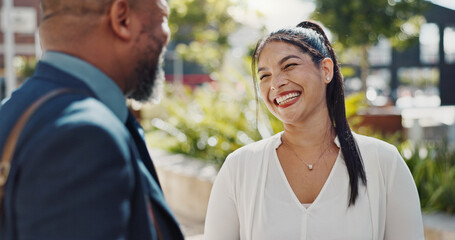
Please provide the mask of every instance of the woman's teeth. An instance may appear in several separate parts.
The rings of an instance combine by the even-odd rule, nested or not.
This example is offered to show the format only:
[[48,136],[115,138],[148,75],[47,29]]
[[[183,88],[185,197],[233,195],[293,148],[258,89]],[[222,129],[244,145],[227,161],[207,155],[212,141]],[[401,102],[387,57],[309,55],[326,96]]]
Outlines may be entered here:
[[279,97],[275,99],[278,105],[281,105],[286,103],[294,99],[299,96],[300,96],[300,93],[296,92],[292,92],[294,93],[290,93],[286,95]]

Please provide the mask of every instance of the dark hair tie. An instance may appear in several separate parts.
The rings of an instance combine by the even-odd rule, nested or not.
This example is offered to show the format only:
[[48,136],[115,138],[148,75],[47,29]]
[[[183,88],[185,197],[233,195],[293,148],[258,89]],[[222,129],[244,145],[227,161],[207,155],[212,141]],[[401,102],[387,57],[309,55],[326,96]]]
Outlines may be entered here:
[[321,35],[325,37],[325,34],[321,26],[318,24],[314,22],[310,21],[304,21],[300,23],[295,27],[298,27],[310,29],[314,30],[316,32]]
[[312,21],[304,21],[300,23],[295,27],[297,27],[304,28],[313,30],[314,31],[321,36],[323,40],[323,44],[324,44],[329,55],[332,60],[335,60],[335,56],[331,46],[330,42],[327,37],[324,31],[320,25]]

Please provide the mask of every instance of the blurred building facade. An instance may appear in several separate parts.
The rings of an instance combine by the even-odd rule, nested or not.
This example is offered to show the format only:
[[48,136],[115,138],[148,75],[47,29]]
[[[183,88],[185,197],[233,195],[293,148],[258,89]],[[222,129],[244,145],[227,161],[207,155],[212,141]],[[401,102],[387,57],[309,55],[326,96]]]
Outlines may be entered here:
[[[367,97],[372,105],[382,106],[390,103],[390,98],[399,107],[403,108],[412,107],[436,107],[442,105],[455,105],[455,96],[452,92],[455,87],[455,6],[446,4],[450,1],[429,1],[429,7],[425,13],[426,23],[421,26],[418,43],[411,46],[403,51],[392,49],[389,40],[381,39],[378,44],[369,51],[370,75],[367,80]],[[347,91],[354,91],[361,88],[360,80],[354,77],[346,80]],[[355,76],[360,74],[357,67]]]
[[[10,13],[13,15],[14,27],[14,55],[30,58],[34,58],[35,56],[40,54],[40,48],[36,45],[37,37],[37,28],[40,16],[39,0],[13,0],[13,9]],[[0,100],[4,98],[6,94],[5,67],[5,49],[6,49],[4,36],[5,22],[5,16],[3,6],[4,2],[0,0],[0,5],[2,9],[0,13],[0,66]]]
[[[13,15],[15,20],[15,51],[16,55],[25,56],[35,56],[36,52],[35,40],[36,32],[39,21],[40,16],[39,1],[35,0],[13,0],[14,7],[14,11]],[[3,69],[4,63],[4,58],[3,58],[5,50],[4,42],[3,27],[2,30],[0,33],[0,65]],[[3,16],[0,21],[3,26]],[[3,2],[1,2],[2,6],[3,8]],[[2,11],[2,17],[3,15],[3,9]]]
[[414,46],[405,51],[401,52],[396,50],[392,51],[392,61],[390,66],[391,76],[391,89],[399,94],[400,78],[400,70],[408,68],[416,68],[422,70],[420,75],[430,72],[434,69],[439,76],[439,80],[437,86],[439,93],[441,105],[455,105],[455,94],[452,93],[455,88],[455,9],[450,8],[442,5],[432,4],[425,14],[425,16],[427,22],[422,28],[419,45]]
[[208,71],[204,69],[201,65],[194,62],[185,61],[185,60],[181,58],[180,54],[176,52],[176,42],[171,40],[171,41],[167,47],[167,50],[165,55],[164,64],[165,77],[167,81],[172,82],[178,84],[182,84],[187,85],[193,88],[205,83],[213,81]]

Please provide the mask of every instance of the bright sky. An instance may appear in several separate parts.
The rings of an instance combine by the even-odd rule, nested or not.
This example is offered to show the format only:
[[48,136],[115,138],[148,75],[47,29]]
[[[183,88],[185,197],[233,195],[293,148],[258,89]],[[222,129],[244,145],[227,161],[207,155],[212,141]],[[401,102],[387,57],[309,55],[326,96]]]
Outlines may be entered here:
[[[244,6],[246,1],[249,11],[258,11],[263,14],[264,18],[260,20],[251,14],[246,13],[240,14],[246,21],[241,21],[249,23],[252,27],[259,25],[260,23],[264,23],[270,32],[279,28],[293,26],[302,21],[308,19],[310,14],[314,11],[315,7],[314,0],[233,0],[234,1],[242,2]],[[455,0],[426,0],[428,1],[455,10]]]
[[430,0],[430,2],[444,6],[448,8],[453,9],[455,10],[455,0]]
[[[234,8],[230,10],[230,14],[240,22],[254,28],[258,28],[264,24],[270,32],[279,28],[294,26],[304,20],[307,20],[310,14],[315,8],[314,4],[312,0],[237,0],[232,2],[237,2],[238,8]],[[263,18],[258,18],[256,12],[260,12]]]
[[249,8],[258,10],[266,16],[264,20],[266,26],[268,30],[275,30],[280,28],[294,26],[304,20],[307,20],[310,14],[314,11],[315,7],[314,3],[310,0],[249,0]]

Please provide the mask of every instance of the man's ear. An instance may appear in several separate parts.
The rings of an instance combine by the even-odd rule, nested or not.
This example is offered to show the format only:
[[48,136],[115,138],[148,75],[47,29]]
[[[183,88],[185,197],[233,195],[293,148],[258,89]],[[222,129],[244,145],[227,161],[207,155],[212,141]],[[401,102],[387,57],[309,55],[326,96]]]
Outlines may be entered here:
[[110,7],[109,18],[111,27],[114,34],[123,40],[127,40],[131,39],[132,35],[132,23],[131,25],[132,19],[132,13],[130,3],[126,0],[114,0]]
[[333,74],[334,64],[331,58],[326,58],[322,60],[321,65],[322,73],[324,82],[327,84],[330,83],[333,77]]

